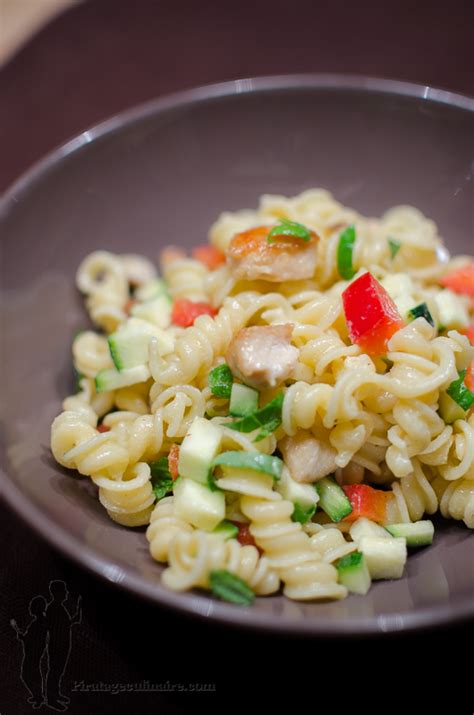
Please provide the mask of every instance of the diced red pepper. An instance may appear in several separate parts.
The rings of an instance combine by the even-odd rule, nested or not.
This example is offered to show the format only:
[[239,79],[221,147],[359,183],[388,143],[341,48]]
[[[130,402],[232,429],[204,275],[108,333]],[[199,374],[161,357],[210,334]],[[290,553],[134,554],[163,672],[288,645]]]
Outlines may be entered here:
[[439,282],[445,287],[457,293],[468,295],[474,298],[474,261],[466,265],[447,274],[441,278]]
[[101,433],[104,433],[110,431],[111,428],[108,426],[104,424],[99,424],[97,427],[97,431]]
[[226,262],[226,257],[224,253],[214,246],[209,244],[204,244],[193,249],[192,254],[194,258],[202,263],[210,270],[214,270]]
[[462,331],[461,332],[468,337],[469,342],[473,345],[474,345],[474,321],[466,330]]
[[241,522],[233,521],[232,523],[238,528],[237,541],[243,546],[247,545],[251,545],[256,547],[260,554],[263,553],[261,549],[257,545],[253,536],[250,532],[249,525]]
[[179,474],[178,472],[179,452],[179,445],[173,444],[168,455],[168,465],[169,471],[174,482],[178,478]]
[[465,374],[464,382],[467,387],[470,391],[474,393],[474,360],[472,360],[466,371],[466,376]]
[[172,322],[176,325],[183,327],[188,327],[192,325],[198,316],[206,314],[213,317],[219,312],[209,304],[204,302],[194,302],[187,299],[176,299],[173,304],[171,318]]
[[366,352],[372,355],[380,355],[387,352],[387,343],[394,333],[405,325],[394,303],[382,285],[375,279],[371,273],[367,272],[351,283],[345,290],[342,295],[345,317],[351,341],[357,344]]
[[344,521],[352,522],[361,517],[365,517],[378,523],[384,523],[386,519],[387,502],[391,497],[391,493],[362,484],[355,484],[353,485],[347,485],[342,487],[352,506],[352,513],[345,517]]
[[123,309],[126,315],[130,315],[131,310],[134,305],[136,305],[138,301],[135,299],[129,299],[125,304]]

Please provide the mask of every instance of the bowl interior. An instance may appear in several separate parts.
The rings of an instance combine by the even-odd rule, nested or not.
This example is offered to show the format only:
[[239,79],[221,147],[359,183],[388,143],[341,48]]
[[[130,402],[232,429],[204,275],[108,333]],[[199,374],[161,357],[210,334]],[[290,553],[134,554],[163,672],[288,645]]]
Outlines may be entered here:
[[76,266],[87,253],[98,248],[119,252],[139,252],[155,259],[161,245],[172,243],[189,247],[205,241],[208,228],[221,211],[254,206],[262,193],[293,195],[311,187],[326,187],[344,203],[370,215],[377,215],[395,204],[411,203],[435,221],[451,252],[472,252],[472,171],[474,132],[474,103],[461,106],[423,97],[421,89],[380,82],[372,84],[340,78],[322,82],[317,79],[286,78],[196,90],[150,104],[108,122],[55,153],[20,181],[4,200],[0,227],[2,238],[2,317],[3,347],[2,394],[7,407],[1,458],[6,498],[42,534],[74,558],[105,577],[151,599],[205,615],[256,626],[306,632],[373,632],[397,630],[453,620],[473,613],[474,575],[472,564],[473,536],[459,523],[442,524],[433,546],[410,557],[406,576],[399,581],[377,583],[366,597],[351,597],[339,603],[299,604],[277,597],[258,599],[253,609],[238,609],[200,594],[171,594],[160,586],[160,567],[150,559],[143,530],[127,530],[108,520],[88,479],[72,477],[56,465],[49,453],[49,428],[64,396],[72,390],[70,344],[74,332],[88,323],[74,284]]

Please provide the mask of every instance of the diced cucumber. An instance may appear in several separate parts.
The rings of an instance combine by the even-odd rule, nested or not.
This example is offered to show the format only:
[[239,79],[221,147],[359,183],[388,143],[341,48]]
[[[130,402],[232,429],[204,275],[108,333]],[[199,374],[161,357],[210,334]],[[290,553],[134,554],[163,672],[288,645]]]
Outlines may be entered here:
[[364,556],[361,552],[355,551],[343,557],[337,565],[339,583],[343,585],[352,593],[364,595],[369,591],[371,584],[371,576]]
[[169,296],[167,286],[164,280],[160,278],[155,278],[136,289],[134,296],[138,301],[145,302],[153,299],[161,295]]
[[213,531],[213,533],[223,537],[226,540],[237,537],[239,530],[237,526],[228,520],[223,520]]
[[406,538],[388,538],[367,536],[363,536],[360,540],[358,546],[358,550],[364,554],[370,574],[372,579],[397,579],[402,577],[407,557]]
[[439,397],[439,414],[446,424],[451,424],[459,419],[465,419],[467,412],[450,397],[446,392],[442,392]]
[[154,325],[162,329],[166,329],[170,325],[171,319],[171,315],[172,301],[168,295],[162,294],[149,301],[133,305],[131,309],[131,315],[149,322]]
[[130,318],[123,327],[109,336],[108,340],[110,352],[115,366],[118,370],[122,370],[146,364],[148,361],[149,344],[152,337],[158,339],[160,354],[164,354],[173,350],[174,346],[174,339],[163,330],[145,320],[138,318]]
[[119,371],[114,368],[106,369],[99,372],[95,379],[96,388],[97,392],[109,391],[147,381],[150,377],[149,368],[145,365],[138,366]]
[[378,524],[364,517],[359,517],[351,526],[349,532],[351,537],[354,542],[358,543],[363,536],[368,536],[384,538],[391,538],[391,537],[387,530]]
[[438,309],[438,315],[439,323],[449,329],[456,329],[461,330],[467,328],[470,322],[469,315],[460,297],[447,288],[438,293],[434,297],[435,302]]
[[307,510],[316,505],[319,501],[319,497],[314,484],[307,484],[299,483],[291,477],[289,470],[285,467],[282,471],[281,477],[279,481],[276,485],[276,490],[281,494],[283,498],[293,502],[295,504],[299,504],[302,510]]
[[174,509],[176,516],[180,517],[197,528],[208,531],[212,531],[225,518],[225,497],[223,491],[211,491],[208,487],[193,480],[182,477],[175,482],[173,491],[174,497]]
[[207,484],[213,461],[217,455],[220,447],[222,436],[222,429],[205,418],[196,417],[193,421],[180,447],[178,469],[179,474],[202,484]]
[[212,464],[213,467],[218,466],[253,470],[271,475],[274,479],[279,480],[281,476],[284,464],[282,460],[277,457],[264,454],[257,452],[229,451],[220,454],[215,458]]
[[258,409],[258,405],[259,395],[258,391],[245,385],[234,382],[232,386],[229,408],[230,415],[243,417],[253,413]]
[[331,519],[332,521],[337,523],[352,512],[352,507],[349,499],[341,488],[332,477],[325,477],[318,481],[316,487],[320,500],[319,502],[320,506]]
[[434,533],[434,524],[429,520],[424,520],[413,523],[402,523],[387,525],[386,528],[393,537],[402,537],[406,539],[407,546],[412,547],[419,547],[432,544]]

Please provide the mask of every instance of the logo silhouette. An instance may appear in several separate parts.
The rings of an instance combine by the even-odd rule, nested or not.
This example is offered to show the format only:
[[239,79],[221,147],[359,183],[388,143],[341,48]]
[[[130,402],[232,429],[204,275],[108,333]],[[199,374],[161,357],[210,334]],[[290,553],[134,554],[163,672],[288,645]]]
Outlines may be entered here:
[[70,614],[65,604],[69,595],[65,582],[58,580],[52,580],[49,585],[50,600],[46,601],[44,597],[39,595],[32,598],[29,605],[29,611],[32,619],[24,631],[20,630],[15,619],[10,621],[23,648],[23,656],[21,668],[21,679],[30,694],[27,701],[36,709],[43,705],[54,710],[65,711],[70,700],[61,690],[61,683],[69,658],[71,646],[71,627],[81,622],[80,595],[78,599],[74,615]]

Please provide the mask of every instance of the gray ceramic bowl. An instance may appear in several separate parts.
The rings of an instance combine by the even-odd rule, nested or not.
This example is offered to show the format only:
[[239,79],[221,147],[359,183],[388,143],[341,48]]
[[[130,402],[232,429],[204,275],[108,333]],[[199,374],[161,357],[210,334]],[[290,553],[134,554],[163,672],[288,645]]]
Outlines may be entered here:
[[3,491],[8,503],[49,542],[84,567],[130,591],[158,603],[214,619],[258,628],[312,634],[354,634],[400,631],[451,622],[474,615],[474,535],[459,523],[441,524],[433,546],[411,556],[404,579],[377,583],[366,597],[352,596],[341,602],[299,604],[280,597],[260,598],[250,610],[234,607],[201,593],[172,594],[160,585],[160,567],[150,559],[144,532],[124,529],[110,521],[97,500],[89,480],[71,476],[54,464],[49,451],[49,428],[63,398],[72,388],[70,344],[74,331],[85,324],[86,317],[74,284],[75,269],[86,253],[99,247],[121,252],[134,250],[155,258],[162,243],[191,245],[202,242],[211,223],[222,210],[253,206],[262,192],[292,195],[315,185],[330,188],[340,200],[366,213],[376,214],[397,203],[412,203],[436,221],[452,252],[469,251],[472,232],[472,170],[474,134],[474,100],[429,88],[380,80],[335,76],[300,76],[238,81],[189,91],[148,103],[89,130],[48,156],[18,181],[2,201],[0,222],[3,252],[2,312],[5,339],[1,392],[8,405],[1,456]]

